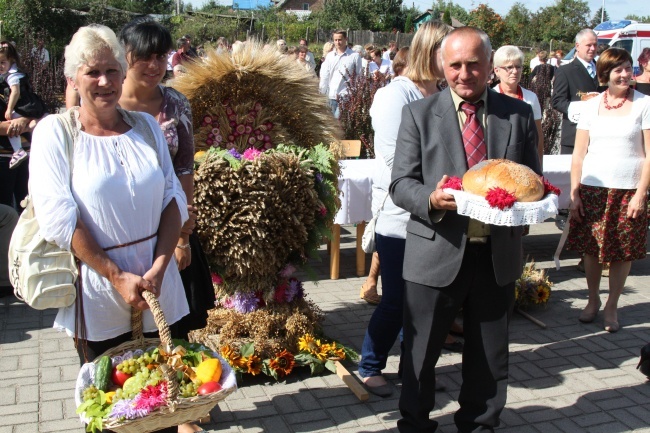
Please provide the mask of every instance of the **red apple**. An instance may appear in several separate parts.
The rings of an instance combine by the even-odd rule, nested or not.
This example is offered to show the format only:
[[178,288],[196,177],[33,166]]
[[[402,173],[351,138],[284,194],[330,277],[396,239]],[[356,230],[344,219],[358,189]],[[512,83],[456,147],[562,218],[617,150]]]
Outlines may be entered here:
[[126,373],[119,370],[115,367],[114,367],[112,371],[111,379],[113,383],[121,388],[123,386],[127,379],[129,379],[132,375]]
[[198,395],[204,395],[213,393],[218,391],[222,389],[221,385],[217,382],[206,382],[199,387],[197,391]]

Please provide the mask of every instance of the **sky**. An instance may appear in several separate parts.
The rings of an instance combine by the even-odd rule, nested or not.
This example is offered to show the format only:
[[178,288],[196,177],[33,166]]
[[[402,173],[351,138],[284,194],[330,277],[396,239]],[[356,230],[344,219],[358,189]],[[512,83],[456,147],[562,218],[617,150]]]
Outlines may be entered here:
[[[487,4],[498,13],[505,17],[513,4],[518,1],[524,4],[530,11],[535,12],[540,8],[549,6],[555,4],[555,0],[453,0],[453,2],[460,5],[469,11],[481,3]],[[604,0],[605,4],[605,9],[611,20],[622,19],[629,14],[644,16],[650,15],[650,10],[647,6],[647,0]],[[434,0],[403,0],[405,6],[409,6],[413,5],[423,11],[432,6]],[[603,0],[587,0],[591,10],[590,17],[602,6]],[[205,0],[184,0],[185,3],[191,4],[195,7],[201,7],[205,2]]]

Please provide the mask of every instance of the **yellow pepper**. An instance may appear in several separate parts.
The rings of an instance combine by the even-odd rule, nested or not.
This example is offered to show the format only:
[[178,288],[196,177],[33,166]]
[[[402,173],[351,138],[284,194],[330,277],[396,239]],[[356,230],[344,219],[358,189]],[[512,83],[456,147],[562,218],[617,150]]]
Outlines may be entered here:
[[203,361],[195,368],[196,377],[203,383],[212,382],[218,382],[220,378],[222,372],[222,368],[221,364],[219,360],[215,358],[211,358]]

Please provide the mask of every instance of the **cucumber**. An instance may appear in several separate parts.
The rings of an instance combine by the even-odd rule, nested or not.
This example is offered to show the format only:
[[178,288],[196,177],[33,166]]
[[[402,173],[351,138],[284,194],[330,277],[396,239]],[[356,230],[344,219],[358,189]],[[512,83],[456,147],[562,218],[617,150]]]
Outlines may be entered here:
[[97,389],[103,391],[107,391],[109,388],[109,383],[111,375],[112,369],[112,363],[110,357],[105,355],[101,357],[99,361],[96,365],[94,381],[94,384]]

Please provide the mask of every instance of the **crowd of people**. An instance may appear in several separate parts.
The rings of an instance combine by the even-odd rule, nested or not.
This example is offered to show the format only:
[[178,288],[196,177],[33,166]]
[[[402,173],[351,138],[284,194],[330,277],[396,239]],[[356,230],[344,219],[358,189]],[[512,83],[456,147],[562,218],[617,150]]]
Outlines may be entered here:
[[[434,373],[442,349],[463,351],[463,379],[455,421],[459,432],[493,431],[505,406],[508,374],[508,327],[514,304],[514,282],[521,275],[523,227],[492,226],[457,214],[455,198],[442,189],[450,176],[459,176],[484,159],[503,158],[525,165],[541,176],[543,158],[542,107],[536,93],[520,86],[525,55],[516,45],[494,48],[485,32],[473,27],[452,28],[436,20],[420,26],[410,46],[400,48],[392,41],[385,52],[373,45],[349,46],[346,31],[335,31],[318,60],[304,39],[291,48],[282,38],[274,44],[279,55],[293,56],[297,64],[318,77],[319,89],[336,119],[350,73],[389,77],[391,83],[377,91],[369,112],[375,134],[376,169],[373,175],[372,208],[378,216],[371,273],[359,296],[377,306],[367,326],[358,370],[368,391],[383,397],[394,391],[382,374],[392,345],[400,338],[400,432],[434,431],[438,423],[429,417],[442,383]],[[189,100],[164,82],[184,72],[184,63],[201,58],[202,48],[193,48],[189,34],[174,42],[168,29],[156,22],[141,18],[126,25],[118,35],[101,24],[81,27],[65,49],[67,128],[39,107],[14,46],[0,40],[0,73],[4,92],[0,130],[0,251],[5,253],[28,183],[44,238],[73,253],[81,262],[82,293],[73,305],[58,311],[54,325],[74,338],[81,364],[130,338],[130,309],[144,309],[144,332],[155,335],[156,327],[140,292],[149,291],[158,297],[174,337],[186,339],[189,331],[203,327],[214,298],[209,273],[201,275],[201,244],[193,232],[196,210],[193,205],[194,138]],[[598,49],[596,33],[587,28],[575,35],[576,58],[561,66],[562,52],[539,52],[529,65],[533,82],[538,76],[552,82],[551,105],[562,114],[561,153],[572,155],[568,248],[583,254],[589,302],[576,320],[594,322],[602,305],[599,290],[603,264],[609,264],[609,294],[603,310],[603,329],[615,334],[621,327],[616,309],[633,261],[645,258],[648,222],[647,194],[650,183],[650,87],[650,48],[644,49],[638,60],[642,73],[634,78],[631,54],[620,48]],[[246,43],[219,38],[216,53],[237,53]],[[6,263],[0,263],[0,295],[11,293]],[[193,423],[163,431],[201,431]],[[50,59],[41,43],[36,48],[44,63]],[[20,135],[32,131],[30,150]],[[376,292],[381,277],[382,297]]]

